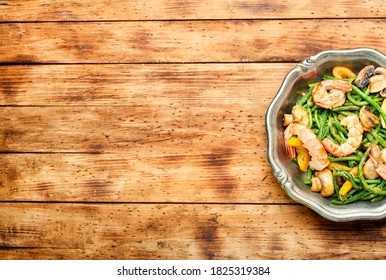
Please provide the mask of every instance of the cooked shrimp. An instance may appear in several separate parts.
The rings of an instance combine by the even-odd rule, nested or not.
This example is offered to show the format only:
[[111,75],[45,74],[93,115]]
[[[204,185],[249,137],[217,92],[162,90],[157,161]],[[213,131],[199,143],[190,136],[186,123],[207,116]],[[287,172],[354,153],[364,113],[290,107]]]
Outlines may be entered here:
[[365,163],[362,169],[364,177],[367,179],[374,179],[379,178],[379,174],[376,170],[376,165],[380,162],[381,152],[377,145],[373,144],[372,143],[370,150],[369,158]]
[[329,162],[328,156],[326,151],[321,142],[314,133],[311,129],[304,125],[296,123],[292,123],[284,130],[284,138],[287,152],[290,157],[293,158],[296,156],[295,148],[288,145],[287,144],[289,138],[295,135],[297,135],[299,139],[303,142],[303,146],[307,149],[311,157],[311,161],[309,163],[310,168],[314,170],[321,170],[328,166]]
[[343,105],[346,99],[346,92],[351,91],[352,87],[350,83],[345,81],[339,80],[324,80],[316,85],[313,90],[312,94],[313,102],[320,107],[328,109],[334,108]]
[[371,146],[370,155],[369,155],[374,165],[375,169],[379,176],[386,180],[386,148],[381,151],[377,145],[376,144],[372,144]]
[[356,115],[352,115],[345,117],[341,120],[340,125],[347,127],[348,131],[348,138],[346,142],[341,145],[336,144],[328,138],[323,139],[322,143],[325,149],[330,153],[336,157],[342,157],[347,156],[355,152],[360,146],[362,141],[363,133],[363,127],[359,119]]

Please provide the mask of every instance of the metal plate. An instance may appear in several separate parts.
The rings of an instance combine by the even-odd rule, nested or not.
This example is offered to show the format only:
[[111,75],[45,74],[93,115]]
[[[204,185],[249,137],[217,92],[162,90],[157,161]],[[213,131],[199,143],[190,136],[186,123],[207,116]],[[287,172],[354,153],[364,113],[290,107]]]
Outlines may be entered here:
[[289,112],[299,98],[299,93],[304,90],[309,82],[315,81],[320,81],[323,75],[327,74],[331,75],[332,68],[337,65],[345,66],[351,68],[355,74],[365,66],[371,64],[377,66],[386,66],[386,56],[377,50],[366,48],[357,48],[359,49],[339,50],[330,50],[321,52],[304,60],[291,70],[284,79],[280,88],[277,94],[272,101],[267,110],[265,121],[267,136],[267,148],[268,159],[274,175],[288,195],[295,201],[300,203],[310,208],[329,220],[340,222],[356,220],[372,220],[386,218],[386,199],[374,203],[367,201],[362,201],[346,205],[330,205],[331,199],[321,197],[319,193],[310,192],[310,187],[304,184],[305,174],[298,169],[297,165],[290,160],[286,153],[284,146],[283,134],[284,128],[282,124],[283,114]]

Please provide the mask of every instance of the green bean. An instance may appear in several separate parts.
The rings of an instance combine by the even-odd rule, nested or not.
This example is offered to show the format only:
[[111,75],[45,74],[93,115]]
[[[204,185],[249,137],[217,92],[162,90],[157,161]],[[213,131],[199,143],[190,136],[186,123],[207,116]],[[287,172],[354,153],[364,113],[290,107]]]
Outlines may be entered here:
[[371,198],[371,202],[377,202],[382,200],[385,196],[386,195],[379,195],[377,196],[372,199]]
[[335,119],[334,118],[333,123],[338,130],[342,132],[346,137],[348,134],[347,130],[339,123],[341,122],[339,122]]
[[348,157],[343,157],[337,158],[333,157],[329,157],[330,162],[335,162],[350,161],[358,161],[359,163],[360,159],[358,157],[354,156],[346,156]]
[[312,183],[311,178],[312,180],[312,170],[309,166],[307,169],[306,181],[305,179],[304,183],[307,185],[311,185]]
[[329,134],[330,135],[328,135],[324,138],[327,138],[331,140],[334,144],[339,145],[340,143],[336,140],[338,139],[336,139]]
[[308,99],[311,95],[312,94],[312,90],[308,90],[306,94],[302,96],[302,98],[298,100],[299,101],[295,104],[302,106],[306,103]]
[[334,200],[331,201],[331,204],[338,205],[343,205],[351,203],[358,201],[365,195],[368,193],[366,190],[364,190],[344,201]]
[[357,106],[351,102],[350,101],[346,99],[346,101],[344,102],[345,103],[340,106]]
[[339,188],[338,186],[336,177],[337,177],[336,173],[334,173],[333,176],[333,181],[334,191],[337,196],[341,201],[342,199],[339,193]]
[[382,180],[382,182],[377,186],[380,188],[384,188],[384,187],[386,184],[386,180]]
[[329,127],[325,124],[327,124],[328,114],[329,116],[329,111],[325,110],[323,113],[321,120],[320,129],[319,134],[318,132],[318,137],[319,139],[323,139],[323,137],[326,133],[325,132],[326,128],[328,128]]
[[[334,194],[329,197],[332,199],[331,204],[343,205],[355,202],[361,200],[374,202],[382,200],[386,197],[386,181],[381,178],[373,179],[368,179],[364,178],[363,167],[369,156],[372,143],[379,145],[382,149],[386,147],[386,131],[379,122],[376,126],[369,130],[364,131],[362,141],[360,147],[353,153],[347,156],[338,158],[328,152],[328,157],[331,163],[337,162],[345,165],[351,168],[358,167],[358,174],[356,177],[351,173],[336,166],[333,174]],[[317,106],[313,100],[312,93],[318,82],[308,84],[308,89],[298,100],[296,104],[302,106],[306,109],[309,118],[309,122],[308,126],[320,140],[327,138],[340,146],[347,141],[349,133],[347,128],[342,126],[340,122],[340,116],[358,115],[360,110],[364,106],[368,106],[371,112],[381,119],[386,121],[386,113],[381,108],[384,98],[378,93],[370,93],[370,86],[360,89],[354,84],[355,77],[348,79],[343,79],[352,85],[352,90],[346,93],[346,99],[343,105],[331,109],[327,109]],[[338,184],[338,177],[344,178],[352,183],[352,188],[348,193],[343,196],[339,195],[340,188]],[[311,186],[314,171],[308,166],[304,183]],[[323,80],[336,80],[336,78],[330,75],[324,75]]]
[[309,166],[307,169],[307,179],[311,179],[312,177],[312,170]]
[[353,115],[353,112],[349,111],[340,111],[339,114],[344,116],[348,116]]
[[352,189],[343,197],[346,199],[352,197],[356,193],[359,191],[356,189]]
[[371,146],[367,148],[367,149],[359,164],[358,169],[358,177],[361,181],[362,185],[364,189],[371,193],[374,193],[380,195],[386,195],[386,190],[383,189],[378,186],[368,185],[364,177],[363,171],[362,169],[365,162],[370,151]]
[[386,147],[386,142],[373,128],[370,132],[370,134],[375,138],[373,139],[377,139],[380,145],[384,148]]
[[312,128],[313,122],[312,113],[310,107],[307,106],[306,108],[309,118],[309,123],[308,127],[311,128]]
[[372,193],[368,193],[368,194],[362,197],[361,200],[369,200],[373,199],[379,195]]
[[355,168],[353,167],[357,166],[357,161],[349,161],[348,164],[350,168]]
[[350,92],[349,91],[346,95],[349,101],[355,105],[360,106],[364,106],[368,105],[368,102],[364,101],[359,101],[354,98]]
[[369,142],[374,143],[376,140],[377,139],[373,137],[370,133],[366,133],[365,138],[367,138]]
[[330,131],[331,126],[331,122],[329,121],[328,121],[326,126],[323,132],[323,134],[322,134],[320,139],[323,139],[327,137],[327,136],[331,136]]
[[336,139],[339,144],[341,144],[345,142],[345,138],[342,138],[340,134],[338,132],[335,126],[331,126],[330,128],[330,132],[332,136]]
[[386,139],[386,134],[384,132],[380,131],[378,132],[377,132],[379,136],[383,138],[384,139]]
[[318,110],[315,110],[314,113],[314,119],[315,123],[320,130],[320,124],[318,114]]
[[372,129],[378,134],[379,134],[381,127],[381,123],[379,123]]
[[380,184],[381,182],[381,180],[379,179],[370,179],[365,181],[367,182],[365,183],[372,184]]
[[360,187],[356,183],[361,181],[357,180],[356,179],[350,172],[341,170],[339,171],[338,171],[333,174],[333,178],[337,177],[338,176],[343,177],[351,181],[352,184],[355,189],[357,189]]
[[362,108],[361,107],[354,105],[350,105],[346,106],[342,106],[333,108],[331,110],[335,112],[346,111],[358,111]]
[[312,98],[313,97],[309,97],[306,104],[308,105],[306,106],[309,106],[311,108],[315,106],[315,104]]
[[360,189],[360,186],[357,184],[360,184],[360,180],[359,179],[354,177],[350,172],[339,169],[341,168],[335,167],[333,168],[337,170],[333,175],[333,183],[335,192],[337,196],[341,202],[346,201],[346,197],[342,197],[339,192],[339,188],[337,182],[337,177],[341,177],[345,178],[351,182],[353,186],[353,189]]
[[359,150],[357,149],[354,153],[357,157],[358,158],[362,158],[363,157],[363,153]]
[[318,84],[321,82],[315,82],[313,83],[308,84],[309,90],[311,90],[312,93],[313,88]]
[[379,112],[385,122],[386,120],[386,114],[376,102],[370,97],[364,93],[358,88],[354,85],[352,85],[352,88],[356,94],[357,93],[360,96],[367,102],[371,105]]
[[343,79],[349,82],[351,84],[356,80],[357,76],[352,76],[354,77],[347,79]]
[[370,93],[370,86],[368,86],[365,90],[364,94],[367,95],[371,94]]
[[323,78],[325,80],[336,80],[337,78],[333,76],[329,75],[324,75]]

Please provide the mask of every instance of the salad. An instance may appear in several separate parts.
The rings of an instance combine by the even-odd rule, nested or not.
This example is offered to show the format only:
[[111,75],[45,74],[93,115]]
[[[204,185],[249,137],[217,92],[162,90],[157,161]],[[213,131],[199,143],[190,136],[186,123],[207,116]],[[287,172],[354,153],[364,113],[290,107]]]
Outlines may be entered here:
[[342,205],[362,200],[377,201],[382,200],[386,195],[386,68],[368,65],[357,73],[346,67],[336,66],[331,70],[331,75],[325,75],[320,81],[309,83],[307,89],[287,114],[283,118],[285,148],[289,157],[297,164],[300,170],[306,173],[305,184],[310,186],[310,191],[319,192],[322,197],[332,197],[331,204]]

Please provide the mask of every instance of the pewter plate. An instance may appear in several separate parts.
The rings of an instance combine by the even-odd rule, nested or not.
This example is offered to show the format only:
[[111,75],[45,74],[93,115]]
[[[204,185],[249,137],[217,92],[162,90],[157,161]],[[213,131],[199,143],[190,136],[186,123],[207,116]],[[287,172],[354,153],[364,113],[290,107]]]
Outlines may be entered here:
[[321,197],[319,193],[314,193],[310,191],[310,187],[304,184],[305,174],[299,170],[295,163],[290,160],[287,155],[284,146],[283,134],[284,128],[282,124],[282,120],[284,113],[289,113],[291,109],[299,98],[301,92],[306,90],[307,84],[312,81],[316,82],[321,80],[322,76],[326,74],[331,75],[332,68],[337,65],[345,66],[351,68],[355,74],[365,66],[370,64],[386,67],[386,56],[377,50],[366,48],[356,48],[358,49],[338,50],[330,50],[321,52],[313,56],[307,58],[302,62],[296,65],[285,77],[279,90],[269,106],[266,115],[265,121],[267,136],[267,148],[268,159],[274,175],[288,195],[293,200],[308,207],[327,219],[338,222],[343,222],[355,220],[372,220],[381,219],[386,217],[386,199],[374,203],[367,201],[362,201],[346,205],[330,205],[331,199]]

